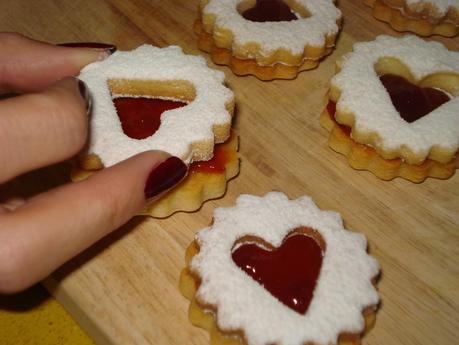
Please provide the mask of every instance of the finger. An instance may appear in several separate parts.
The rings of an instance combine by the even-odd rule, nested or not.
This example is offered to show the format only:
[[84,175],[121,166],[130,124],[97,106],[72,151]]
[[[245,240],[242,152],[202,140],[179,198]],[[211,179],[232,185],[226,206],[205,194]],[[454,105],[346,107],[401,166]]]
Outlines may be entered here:
[[105,59],[107,57],[116,50],[115,46],[103,44],[85,44],[89,47],[81,47],[82,44],[71,44],[68,46],[57,46],[33,40],[16,33],[0,33],[0,93],[5,92],[25,92],[36,91],[48,87],[64,77],[78,75],[81,69],[89,63]]
[[123,224],[144,207],[148,201],[156,198],[183,179],[187,172],[187,166],[179,159],[160,151],[151,151],[140,154],[96,174],[85,181],[65,186],[32,199],[15,211],[7,214],[0,215],[0,292],[13,292],[27,287],[46,276],[56,268],[111,231]]
[[0,102],[0,167],[0,183],[8,180],[22,173],[61,161],[72,156],[82,148],[86,141],[88,121],[87,111],[89,96],[85,88],[84,83],[73,77],[69,77],[60,81],[45,91],[9,98]]

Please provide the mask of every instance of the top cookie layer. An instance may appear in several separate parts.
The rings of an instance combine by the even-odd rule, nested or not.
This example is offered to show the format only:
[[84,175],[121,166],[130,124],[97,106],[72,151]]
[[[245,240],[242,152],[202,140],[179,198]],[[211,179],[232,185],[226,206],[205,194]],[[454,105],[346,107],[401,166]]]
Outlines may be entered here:
[[[341,12],[335,6],[333,0],[298,0],[294,2],[305,9],[311,16],[287,22],[252,22],[242,17],[237,8],[244,0],[210,0],[205,6],[202,11],[204,16],[207,15],[214,16],[216,30],[230,30],[234,43],[239,49],[244,50],[244,45],[257,44],[260,46],[260,53],[265,56],[273,54],[276,50],[283,49],[287,50],[294,55],[302,55],[306,46],[319,47],[323,47],[326,41],[326,37],[330,35],[334,35],[338,32],[339,28],[337,24],[341,17]],[[254,56],[247,56],[250,58],[257,58]]]
[[[213,225],[199,232],[195,237],[201,249],[191,262],[190,269],[202,279],[196,295],[197,299],[205,305],[213,305],[217,310],[217,324],[222,331],[242,330],[247,343],[252,345],[271,344],[287,345],[313,343],[318,345],[335,343],[341,332],[360,333],[364,328],[362,311],[365,307],[377,305],[379,297],[371,281],[379,273],[379,267],[376,261],[366,253],[366,240],[362,235],[345,230],[338,213],[319,210],[308,196],[291,201],[283,193],[273,192],[263,197],[243,195],[238,198],[235,207],[215,209]],[[258,237],[276,247],[280,246],[285,236],[298,227],[308,227],[318,231],[326,246],[320,273],[309,308],[304,315],[294,311],[279,301],[258,283],[252,279],[232,261],[232,250],[237,240],[248,235]]]
[[[132,51],[125,52],[117,51],[106,60],[90,64],[84,68],[79,76],[88,86],[93,98],[88,151],[99,156],[105,166],[110,166],[135,154],[149,150],[163,150],[189,163],[197,157],[211,156],[214,142],[214,128],[219,125],[226,126],[229,134],[231,115],[226,107],[233,102],[233,93],[224,84],[224,73],[211,69],[207,66],[204,58],[184,54],[180,47],[174,46],[159,48],[149,45],[143,45]],[[124,134],[112,98],[108,84],[108,80],[122,80],[131,81],[136,80],[170,82],[171,89],[182,83],[188,83],[191,87],[194,99],[184,107],[164,112],[161,117],[161,125],[154,135],[141,140],[133,139]],[[205,142],[206,150],[211,152],[197,152],[197,147]]]
[[401,38],[397,38],[381,35],[374,41],[355,44],[353,52],[344,56],[340,71],[332,80],[332,94],[337,94],[337,122],[352,126],[352,135],[358,142],[362,138],[364,142],[373,146],[387,158],[395,158],[400,157],[412,164],[416,164],[441,151],[441,156],[447,161],[454,155],[459,146],[459,123],[457,114],[459,110],[459,94],[451,95],[452,99],[417,121],[409,123],[402,119],[392,103],[388,93],[380,81],[375,69],[380,59],[389,58],[395,59],[406,66],[414,79],[420,81],[433,74],[444,74],[443,78],[450,76],[459,76],[459,53],[447,50],[442,44],[435,42],[427,42],[415,36],[408,35]]

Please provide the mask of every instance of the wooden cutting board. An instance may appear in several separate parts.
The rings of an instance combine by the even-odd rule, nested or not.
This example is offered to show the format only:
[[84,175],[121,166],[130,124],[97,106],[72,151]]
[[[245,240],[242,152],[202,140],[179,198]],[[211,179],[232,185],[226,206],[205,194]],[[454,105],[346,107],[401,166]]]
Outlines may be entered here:
[[[208,333],[189,324],[187,317],[188,302],[180,295],[178,288],[179,274],[184,265],[184,250],[198,230],[209,224],[215,207],[231,206],[240,193],[263,195],[272,190],[283,191],[293,199],[308,193],[322,209],[339,211],[342,215],[347,228],[364,233],[368,237],[371,254],[378,259],[382,267],[382,276],[378,285],[382,300],[375,327],[364,339],[364,344],[458,344],[459,334],[459,173],[445,181],[430,179],[419,185],[400,179],[387,182],[379,180],[370,173],[356,171],[349,167],[344,158],[327,147],[327,132],[319,126],[318,117],[324,106],[324,99],[337,58],[351,50],[353,42],[372,39],[380,33],[398,35],[387,26],[373,19],[370,12],[360,1],[340,0],[340,6],[344,14],[344,27],[336,49],[317,69],[303,73],[293,81],[262,82],[253,77],[236,77],[225,67],[216,67],[227,74],[228,84],[236,94],[237,107],[234,125],[240,136],[241,171],[239,176],[229,183],[227,195],[219,200],[208,202],[196,213],[179,213],[163,220],[138,217],[70,262],[47,280],[46,285],[99,344],[208,344]],[[90,41],[113,42],[124,51],[146,42],[160,46],[179,44],[188,53],[205,55],[197,50],[192,29],[198,1],[84,0],[33,0],[0,1],[0,30],[17,31],[38,39],[54,42]],[[432,38],[446,44],[450,49],[459,50],[459,39]],[[47,175],[48,182],[53,183],[57,175]]]

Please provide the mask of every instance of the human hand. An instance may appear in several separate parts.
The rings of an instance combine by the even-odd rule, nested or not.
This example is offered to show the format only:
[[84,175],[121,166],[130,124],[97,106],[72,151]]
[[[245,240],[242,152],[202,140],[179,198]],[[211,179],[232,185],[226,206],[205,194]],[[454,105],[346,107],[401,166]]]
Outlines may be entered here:
[[[0,204],[0,293],[11,293],[24,289],[42,279],[66,261],[126,222],[149,203],[183,179],[187,172],[187,166],[179,159],[161,151],[147,151],[99,172],[84,181],[62,186],[29,199]],[[0,185],[23,173],[67,159],[75,155],[86,144],[90,95],[83,82],[74,77],[87,64],[108,57],[114,47],[89,48],[56,46],[32,40],[15,33],[0,33],[0,93],[16,92],[21,95],[0,100]]]

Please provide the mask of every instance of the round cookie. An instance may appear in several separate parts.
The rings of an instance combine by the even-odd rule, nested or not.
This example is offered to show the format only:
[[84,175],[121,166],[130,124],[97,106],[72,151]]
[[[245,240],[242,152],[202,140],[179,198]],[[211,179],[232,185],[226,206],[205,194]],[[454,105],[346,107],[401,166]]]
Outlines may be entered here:
[[210,53],[215,63],[229,65],[235,74],[240,75],[252,74],[262,80],[269,80],[278,78],[287,79],[295,78],[300,71],[316,67],[320,59],[331,52],[338,32],[341,18],[341,13],[336,7],[333,0],[319,0],[277,1],[277,6],[286,6],[294,20],[271,19],[267,16],[267,22],[259,18],[250,20],[244,17],[247,12],[257,8],[267,7],[273,1],[233,0],[201,0],[200,7],[200,17],[195,24],[195,30],[199,36],[199,48]]
[[[401,38],[379,36],[375,41],[355,44],[353,52],[346,55],[338,65],[338,73],[332,78],[328,106],[321,118],[321,124],[331,132],[329,143],[333,149],[346,155],[354,168],[370,170],[383,180],[401,176],[415,182],[423,181],[428,176],[446,178],[453,174],[457,166],[456,154],[459,146],[459,123],[456,118],[459,107],[459,53],[449,51],[440,43],[424,41],[416,36],[408,35]],[[391,80],[395,80],[394,86],[388,89]],[[416,109],[425,103],[426,108]]]
[[272,192],[262,197],[243,195],[238,198],[234,207],[215,209],[212,225],[200,231],[187,252],[188,266],[182,272],[180,285],[182,293],[191,300],[189,317],[192,323],[210,330],[212,344],[307,344],[358,344],[362,331],[371,327],[379,300],[378,294],[373,284],[379,272],[379,265],[366,251],[367,244],[364,236],[345,230],[340,215],[334,212],[321,211],[308,196],[291,201],[282,193]]
[[[142,213],[158,217],[166,217],[177,211],[195,211],[206,200],[223,196],[226,189],[226,182],[239,173],[238,140],[236,133],[230,137],[231,120],[234,107],[234,97],[232,91],[224,85],[224,76],[222,72],[210,69],[203,58],[184,54],[180,48],[175,46],[160,48],[148,45],[143,45],[132,51],[115,53],[106,60],[91,64],[85,67],[78,77],[86,83],[92,95],[92,111],[90,117],[90,129],[88,145],[79,158],[77,167],[72,172],[73,181],[85,179],[97,170],[107,167],[138,153],[149,150],[162,150],[180,158],[190,166],[187,178],[178,186],[150,206]],[[210,159],[218,164],[218,168],[204,169],[196,166],[201,162],[205,165]],[[214,144],[220,144],[218,148],[214,157]]]

